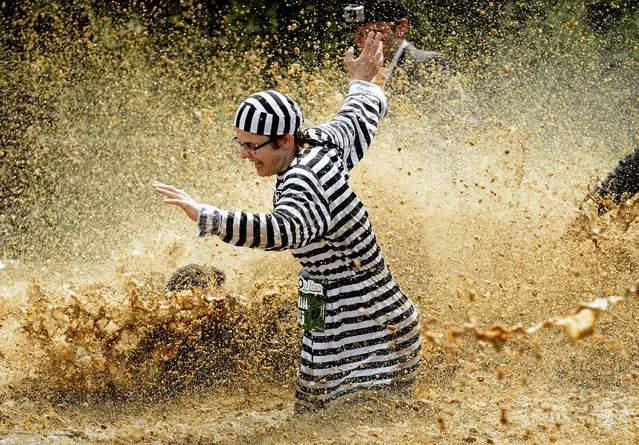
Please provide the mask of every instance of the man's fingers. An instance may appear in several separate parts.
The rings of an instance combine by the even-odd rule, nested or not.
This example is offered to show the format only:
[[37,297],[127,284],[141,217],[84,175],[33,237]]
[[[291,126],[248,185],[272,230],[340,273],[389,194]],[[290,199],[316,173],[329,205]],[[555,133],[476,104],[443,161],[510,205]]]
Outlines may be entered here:
[[175,197],[180,197],[181,195],[177,191],[169,189],[167,189],[159,187],[154,187],[154,190],[162,195],[166,196]]
[[152,186],[156,189],[163,189],[180,193],[184,193],[183,191],[171,185],[162,183],[155,181]]
[[179,207],[186,210],[186,209],[190,207],[190,205],[186,202],[180,199],[163,199],[163,203],[170,205],[178,206]]
[[162,184],[164,185],[154,185],[153,187],[156,192],[169,196],[169,195],[178,197],[191,198],[188,194],[183,191],[172,186]]
[[354,49],[352,46],[345,52],[344,59],[347,65],[351,64],[353,62],[354,58]]
[[165,184],[158,181],[154,181],[152,185],[155,189],[156,187],[163,188],[174,188],[174,187],[168,184]]
[[375,37],[375,33],[373,31],[369,31],[365,40],[360,57],[361,58],[362,57],[366,59],[370,58],[372,46]]
[[382,67],[384,59],[383,50],[383,46],[380,41],[380,44],[377,49],[374,56],[374,61],[378,67]]
[[165,190],[157,192],[168,198],[177,199],[183,199],[183,197],[179,194],[174,192],[168,191],[163,191]]
[[374,60],[377,61],[382,57],[383,57],[383,37],[381,33],[376,33],[372,44],[373,48]]
[[356,60],[368,61],[377,64],[382,61],[383,53],[383,37],[382,33],[370,31],[367,35],[364,45],[361,52],[359,56]]
[[378,32],[374,34],[373,42],[377,45],[382,44],[383,40],[383,34],[379,32]]
[[163,186],[157,185],[152,186],[157,190],[164,190],[178,193],[182,191],[170,185],[161,185]]

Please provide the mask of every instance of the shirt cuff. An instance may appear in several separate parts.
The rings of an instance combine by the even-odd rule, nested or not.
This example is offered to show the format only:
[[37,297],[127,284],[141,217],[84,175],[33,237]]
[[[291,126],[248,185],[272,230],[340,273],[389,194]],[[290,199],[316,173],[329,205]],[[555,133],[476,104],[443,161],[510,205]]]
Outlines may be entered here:
[[387,102],[386,97],[381,87],[371,82],[360,80],[352,80],[349,85],[348,95],[358,93],[370,95],[375,95],[379,100],[381,104],[381,117],[385,116],[387,111]]
[[199,236],[202,237],[210,236],[219,234],[220,230],[220,225],[221,215],[218,209],[213,206],[203,205],[200,210],[198,222],[199,230]]

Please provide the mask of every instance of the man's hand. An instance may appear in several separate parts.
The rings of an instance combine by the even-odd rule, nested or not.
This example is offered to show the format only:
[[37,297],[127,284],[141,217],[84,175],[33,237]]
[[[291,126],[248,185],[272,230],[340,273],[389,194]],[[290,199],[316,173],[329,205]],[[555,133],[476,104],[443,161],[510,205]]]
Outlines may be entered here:
[[345,61],[351,80],[363,80],[369,82],[373,80],[379,71],[383,64],[383,51],[382,34],[371,31],[368,34],[360,55],[354,59],[354,48],[352,47],[347,50],[345,54]]
[[186,193],[183,191],[172,186],[158,182],[153,182],[153,189],[164,197],[163,202],[168,205],[174,205],[182,208],[188,217],[195,222],[197,223],[201,206]]

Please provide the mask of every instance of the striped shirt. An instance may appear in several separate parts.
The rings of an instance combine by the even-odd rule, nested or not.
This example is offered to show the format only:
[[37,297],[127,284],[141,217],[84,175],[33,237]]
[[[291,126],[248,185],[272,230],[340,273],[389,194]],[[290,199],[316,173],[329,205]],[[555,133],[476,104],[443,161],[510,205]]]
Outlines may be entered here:
[[345,102],[335,118],[328,123],[304,130],[309,145],[301,150],[286,170],[279,173],[273,198],[274,210],[270,213],[255,213],[223,210],[213,206],[203,206],[199,218],[200,236],[218,235],[225,243],[268,250],[290,249],[308,275],[328,281],[326,317],[326,330],[322,333],[304,332],[297,396],[298,402],[306,406],[321,406],[329,400],[358,388],[392,383],[396,376],[415,376],[419,359],[418,354],[421,344],[417,314],[409,300],[403,295],[386,267],[366,209],[348,182],[349,171],[360,161],[370,146],[380,120],[387,112],[385,95],[377,85],[361,81],[352,81]]
[[367,211],[348,183],[348,173],[360,160],[370,145],[380,119],[386,112],[385,96],[376,85],[353,80],[344,104],[334,120],[324,125],[309,128],[305,132],[310,146],[301,151],[286,170],[278,174],[272,213],[256,213],[223,210],[210,206],[204,206],[200,214],[201,236],[218,235],[224,242],[239,246],[272,250],[290,249],[310,275],[330,279],[336,279],[354,276],[359,268],[365,270],[380,264],[382,257],[371,226]]

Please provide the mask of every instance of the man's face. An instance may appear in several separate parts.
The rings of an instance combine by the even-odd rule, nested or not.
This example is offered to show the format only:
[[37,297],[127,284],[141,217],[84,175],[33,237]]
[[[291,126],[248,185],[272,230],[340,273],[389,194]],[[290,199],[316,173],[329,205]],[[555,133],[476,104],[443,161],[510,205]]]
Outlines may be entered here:
[[[271,176],[283,170],[286,166],[286,151],[278,146],[278,139],[273,141],[256,150],[249,150],[242,148],[240,150],[240,158],[249,160],[254,164],[257,174],[262,177]],[[244,144],[246,143],[256,147],[271,139],[269,136],[259,135],[235,128],[236,136],[239,141]]]
[[403,40],[408,24],[407,19],[402,19],[398,22],[375,22],[364,24],[356,28],[355,35],[356,44],[360,50],[363,48],[366,37],[370,31],[382,33],[382,37],[384,57],[387,62],[392,58]]

